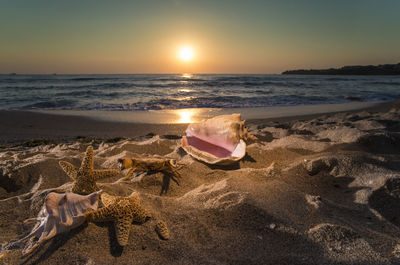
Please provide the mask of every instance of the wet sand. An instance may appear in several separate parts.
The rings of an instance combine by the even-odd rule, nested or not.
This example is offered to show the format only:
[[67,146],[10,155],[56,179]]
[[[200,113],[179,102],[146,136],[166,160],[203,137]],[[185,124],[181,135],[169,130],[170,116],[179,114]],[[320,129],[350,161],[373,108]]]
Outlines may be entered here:
[[[21,145],[2,148],[0,152],[0,242],[2,246],[0,261],[6,264],[269,264],[399,264],[400,257],[400,107],[396,103],[363,110],[295,117],[254,120],[249,122],[249,129],[259,140],[247,146],[247,155],[239,162],[226,167],[210,166],[193,159],[179,147],[186,124],[148,125],[107,122],[84,118],[21,112],[8,112],[8,119],[1,115],[1,136],[15,143],[38,137],[50,137],[57,142],[31,147]],[[71,188],[71,181],[57,163],[63,159],[78,167],[88,144],[95,148],[95,168],[118,168],[117,159],[124,157],[164,157],[176,159],[184,164],[180,171],[183,177],[176,182],[161,173],[139,174],[127,181],[123,180],[124,172],[116,177],[99,181],[98,186],[109,194],[125,196],[138,190],[143,206],[155,217],[142,224],[132,224],[128,245],[124,247],[117,245],[113,223],[88,223],[68,233],[59,235],[42,246],[28,257],[21,257],[21,250],[6,244],[29,233],[33,226],[22,222],[36,216],[47,194],[53,190],[63,191]],[[154,231],[156,219],[164,219],[170,231],[170,240],[161,240]],[[104,138],[130,137],[110,142],[100,140],[76,141],[76,135]]]
[[[149,134],[167,135],[171,134],[178,135],[184,135],[184,131],[187,126],[187,120],[196,121],[216,115],[230,114],[238,112],[242,114],[242,118],[247,120],[251,124],[273,121],[283,121],[291,119],[305,120],[325,113],[342,112],[352,112],[357,111],[361,108],[373,111],[389,109],[392,103],[355,103],[351,104],[338,104],[291,107],[236,109],[221,110],[217,109],[196,109],[167,111],[171,113],[159,112],[114,112],[70,111],[14,111],[0,110],[0,145],[7,146],[42,139],[58,142],[73,140],[78,138],[87,137],[107,139],[120,138],[132,138]],[[190,117],[183,116],[183,123],[181,117],[189,112]]]

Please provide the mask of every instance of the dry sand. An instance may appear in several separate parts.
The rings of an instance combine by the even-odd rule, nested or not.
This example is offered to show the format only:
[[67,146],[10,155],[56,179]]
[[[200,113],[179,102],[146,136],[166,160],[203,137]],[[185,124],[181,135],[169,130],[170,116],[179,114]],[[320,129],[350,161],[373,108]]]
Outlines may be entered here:
[[[259,137],[260,141],[250,144],[245,159],[229,167],[210,166],[194,160],[180,148],[180,139],[184,131],[185,125],[142,127],[133,135],[125,135],[134,125],[104,126],[99,121],[97,130],[86,131],[87,119],[77,130],[77,135],[89,136],[134,137],[110,143],[98,140],[88,143],[73,140],[74,123],[53,125],[56,131],[68,127],[70,132],[61,136],[51,135],[57,143],[30,147],[21,145],[0,149],[0,243],[3,243],[0,263],[9,264],[400,264],[400,110],[396,104],[379,109],[296,118],[250,122],[250,132]],[[123,248],[118,245],[112,223],[90,223],[50,240],[29,257],[21,257],[20,249],[7,247],[6,243],[26,235],[33,226],[23,224],[24,219],[36,217],[46,195],[53,190],[69,190],[72,182],[59,167],[58,161],[65,160],[78,166],[89,143],[95,147],[95,168],[118,168],[117,159],[123,157],[167,157],[176,159],[183,163],[179,184],[160,173],[140,174],[128,181],[121,180],[124,172],[118,177],[101,181],[100,188],[113,195],[128,195],[134,190],[138,191],[144,206],[155,217],[141,225],[133,224],[128,245]],[[11,138],[11,129],[3,124],[4,139],[14,143],[24,141],[24,135],[32,138],[33,127],[24,132],[20,127],[15,138]],[[160,240],[155,231],[156,220],[165,220],[170,232],[170,240]],[[46,134],[40,125],[36,132],[44,138]],[[15,120],[10,122],[17,126],[23,126]]]

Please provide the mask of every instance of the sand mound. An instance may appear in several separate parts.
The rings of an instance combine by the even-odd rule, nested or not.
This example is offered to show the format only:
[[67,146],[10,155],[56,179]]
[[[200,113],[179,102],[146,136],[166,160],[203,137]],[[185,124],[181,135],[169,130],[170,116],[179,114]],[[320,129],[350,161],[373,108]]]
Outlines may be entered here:
[[228,208],[236,205],[242,203],[245,198],[245,194],[240,193],[232,190],[228,183],[228,179],[225,179],[209,185],[204,184],[195,189],[192,190],[184,195],[177,200],[192,207],[208,209],[221,209],[225,210]]
[[336,157],[322,157],[309,161],[307,161],[306,166],[305,164],[306,169],[311,176],[315,175],[322,171],[329,171],[333,169],[333,167],[337,165],[338,163]]
[[353,123],[354,127],[362,131],[367,131],[374,130],[385,129],[385,126],[381,123],[375,120],[366,120],[362,119],[364,120],[360,120]]
[[353,244],[358,240],[362,238],[357,233],[350,229],[345,227],[326,223],[324,224],[320,224],[310,229],[308,233],[311,239],[318,242],[321,242],[334,249],[335,250],[341,250],[344,246]]
[[400,211],[399,213],[400,205],[400,174],[398,176],[388,179],[384,185],[380,188],[374,191],[368,199],[370,207],[377,211],[379,214],[389,222],[400,228]]
[[[388,165],[381,157],[372,155],[358,154],[346,154],[321,156],[310,160],[306,160],[303,165],[306,171],[309,175],[319,179],[321,183],[328,182],[331,180],[336,188],[343,188],[343,184],[349,188],[355,191],[351,199],[360,204],[367,204],[370,196],[375,190],[381,188],[388,178],[393,178],[394,175],[392,170],[388,169]],[[340,182],[345,181],[344,184]]]
[[319,243],[328,249],[329,256],[336,260],[338,259],[344,261],[352,261],[358,264],[371,264],[371,259],[381,264],[389,264],[388,260],[384,258],[372,248],[366,240],[353,230],[347,227],[327,223],[323,223],[311,228],[308,232],[309,237],[314,241]]
[[346,127],[341,127],[339,128],[329,129],[321,131],[317,133],[317,136],[322,139],[328,139],[332,141],[332,142],[343,143],[347,143],[356,142],[360,137],[364,135],[364,133],[358,129],[354,128]]
[[[282,138],[287,136],[289,135],[289,131],[288,129],[272,127],[265,127],[259,126],[260,129],[258,133],[264,134],[264,136],[270,136],[266,139],[270,138],[271,140],[275,138],[276,139]],[[265,141],[268,142],[270,141]]]
[[320,152],[326,149],[330,146],[330,143],[317,141],[309,137],[304,137],[296,135],[293,135],[289,136],[274,140],[272,142],[268,143],[265,144],[265,149],[270,150],[277,148],[299,149],[308,150],[315,152]]
[[[384,159],[379,156],[355,153],[348,154],[325,155],[317,157],[317,158],[305,161],[305,167],[309,175],[313,176],[321,172],[324,172],[336,177],[352,176],[355,180],[354,184],[370,185],[376,180],[373,176],[378,176],[382,177],[386,175],[390,177],[393,173],[393,171],[387,168],[388,166]],[[384,183],[382,182],[374,187],[379,187]]]
[[386,154],[396,154],[400,153],[400,133],[383,132],[381,133],[364,135],[358,139],[358,143],[366,149],[366,151],[373,153]]

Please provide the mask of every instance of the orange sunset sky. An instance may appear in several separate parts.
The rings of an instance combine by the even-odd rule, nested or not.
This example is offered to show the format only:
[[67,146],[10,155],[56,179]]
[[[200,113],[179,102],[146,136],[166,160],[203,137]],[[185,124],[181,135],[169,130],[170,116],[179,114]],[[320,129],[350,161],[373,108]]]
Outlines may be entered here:
[[[287,69],[336,67],[346,65],[394,63],[400,62],[400,45],[399,22],[400,1],[390,0],[385,1],[357,0],[318,1],[314,0],[296,1],[186,1],[176,0],[154,1],[16,1],[2,1],[0,11],[1,42],[0,47],[0,73],[69,73],[73,74],[100,73],[175,73],[187,72],[196,73],[278,73]],[[193,59],[185,61],[179,55],[179,50],[187,45],[193,49]]]

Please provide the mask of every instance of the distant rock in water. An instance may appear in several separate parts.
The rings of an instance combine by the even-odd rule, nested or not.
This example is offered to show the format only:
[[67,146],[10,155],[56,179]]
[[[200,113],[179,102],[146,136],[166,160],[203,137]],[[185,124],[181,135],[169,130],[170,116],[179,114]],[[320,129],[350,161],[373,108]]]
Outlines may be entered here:
[[281,73],[284,75],[294,74],[301,75],[400,75],[400,63],[396,64],[387,64],[375,66],[374,65],[362,66],[345,66],[341,68],[319,69],[311,69],[307,70],[303,69],[297,70],[288,70]]

